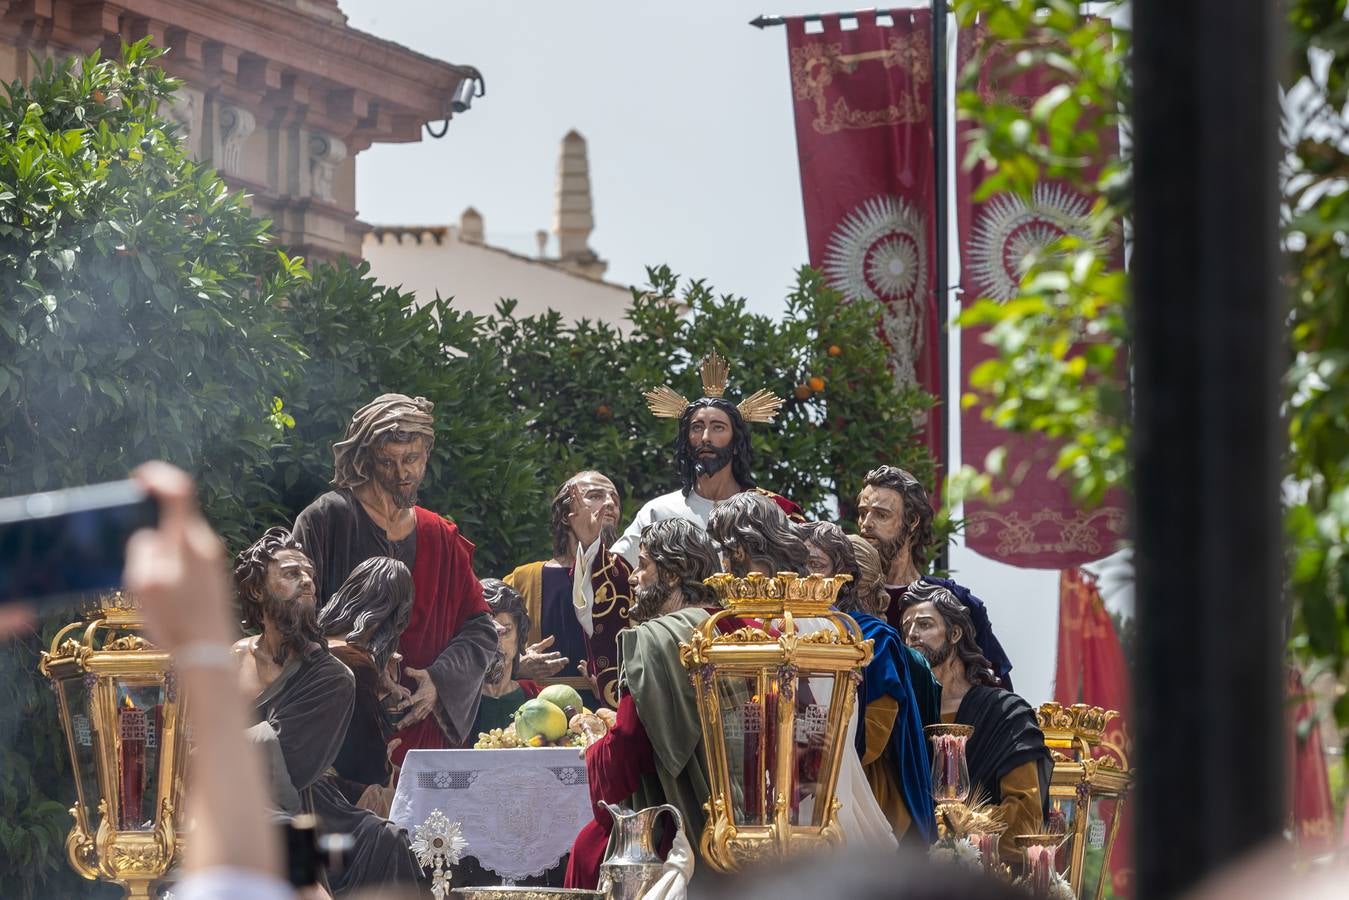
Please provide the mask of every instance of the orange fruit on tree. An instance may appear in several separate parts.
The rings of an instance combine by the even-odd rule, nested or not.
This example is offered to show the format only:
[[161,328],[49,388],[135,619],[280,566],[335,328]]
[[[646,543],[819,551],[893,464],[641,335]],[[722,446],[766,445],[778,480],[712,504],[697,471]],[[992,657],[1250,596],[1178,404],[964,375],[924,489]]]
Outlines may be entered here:
[[833,344],[828,347],[827,352],[830,357],[837,357],[841,356],[843,352],[841,347],[837,344]]
[[809,399],[812,393],[812,389],[807,384],[798,384],[794,390],[794,396],[799,400],[805,400]]
[[826,386],[826,381],[823,377],[817,376],[813,376],[808,379],[807,383],[813,392],[822,392]]

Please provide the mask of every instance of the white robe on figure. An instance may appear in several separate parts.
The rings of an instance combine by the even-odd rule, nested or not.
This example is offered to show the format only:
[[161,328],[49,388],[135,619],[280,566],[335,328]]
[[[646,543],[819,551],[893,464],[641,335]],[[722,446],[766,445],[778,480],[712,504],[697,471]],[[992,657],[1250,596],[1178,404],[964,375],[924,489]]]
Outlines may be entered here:
[[706,530],[711,513],[721,501],[714,501],[703,497],[693,490],[686,497],[680,489],[648,501],[639,511],[620,537],[611,548],[611,552],[623,556],[634,568],[637,563],[640,535],[645,527],[659,521],[672,518],[681,518],[691,522]]
[[[899,847],[891,824],[879,804],[866,778],[856,747],[856,738],[858,726],[858,706],[855,700],[847,727],[835,795],[840,804],[838,822],[848,847],[895,851]],[[794,618],[796,630],[801,636],[836,627],[827,618]],[[817,696],[831,696],[833,678],[816,678],[811,680],[812,691],[818,691]],[[803,802],[801,819],[808,822],[809,816]],[[774,626],[780,628],[783,622],[775,619]]]

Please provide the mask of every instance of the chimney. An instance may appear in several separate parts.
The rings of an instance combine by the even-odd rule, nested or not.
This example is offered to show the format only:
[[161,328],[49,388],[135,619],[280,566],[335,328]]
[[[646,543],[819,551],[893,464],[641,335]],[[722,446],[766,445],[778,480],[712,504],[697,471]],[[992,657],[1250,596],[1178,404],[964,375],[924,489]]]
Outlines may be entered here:
[[484,243],[484,226],[483,217],[471,206],[464,210],[461,216],[460,223],[459,238],[461,242],[480,245]]
[[607,266],[589,246],[588,241],[594,226],[592,199],[585,139],[573,129],[563,139],[558,163],[555,201],[554,232],[557,236],[559,264],[565,268],[593,278],[601,278]]
[[543,229],[538,229],[535,234],[537,249],[537,255],[539,259],[547,259],[547,248],[550,235],[548,231]]

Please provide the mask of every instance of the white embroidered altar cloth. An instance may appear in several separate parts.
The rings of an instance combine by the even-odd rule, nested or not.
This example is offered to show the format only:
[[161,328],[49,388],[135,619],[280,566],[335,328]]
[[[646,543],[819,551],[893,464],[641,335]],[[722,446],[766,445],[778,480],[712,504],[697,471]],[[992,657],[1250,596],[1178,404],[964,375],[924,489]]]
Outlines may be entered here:
[[512,882],[542,874],[557,864],[570,849],[578,832],[593,816],[585,765],[576,747],[466,750],[412,750],[406,756],[390,811],[390,819],[411,833],[437,809],[452,822],[459,822],[468,845],[464,855],[476,857],[481,866]]

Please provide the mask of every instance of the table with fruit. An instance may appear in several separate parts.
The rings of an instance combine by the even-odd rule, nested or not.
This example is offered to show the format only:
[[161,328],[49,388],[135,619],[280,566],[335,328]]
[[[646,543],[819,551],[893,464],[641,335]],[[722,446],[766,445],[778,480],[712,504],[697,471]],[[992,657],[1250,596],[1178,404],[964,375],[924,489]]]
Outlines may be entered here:
[[513,721],[506,726],[479,733],[473,749],[498,749],[570,746],[584,748],[604,736],[615,721],[615,711],[605,708],[593,711],[584,707],[580,694],[568,685],[557,684],[546,687],[535,697],[525,701],[513,715]]

